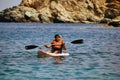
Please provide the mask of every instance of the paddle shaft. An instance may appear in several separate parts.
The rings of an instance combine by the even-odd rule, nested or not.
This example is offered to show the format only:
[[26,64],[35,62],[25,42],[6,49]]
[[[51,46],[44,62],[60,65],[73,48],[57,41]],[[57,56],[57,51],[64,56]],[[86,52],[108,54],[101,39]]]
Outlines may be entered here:
[[[39,47],[40,48],[42,48],[36,45],[27,45],[29,46],[25,46],[26,51],[27,50],[32,49]],[[83,43],[83,39],[77,39],[79,40],[75,40],[70,43],[74,44],[82,44]]]

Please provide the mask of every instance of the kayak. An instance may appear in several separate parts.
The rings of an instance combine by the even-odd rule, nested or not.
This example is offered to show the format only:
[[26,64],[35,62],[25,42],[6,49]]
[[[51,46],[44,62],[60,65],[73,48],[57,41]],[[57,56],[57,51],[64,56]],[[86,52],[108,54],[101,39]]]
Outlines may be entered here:
[[59,53],[57,54],[48,52],[41,50],[39,50],[37,54],[39,55],[37,56],[44,56],[42,57],[52,56],[50,57],[54,56],[52,57],[64,56],[69,56],[69,53],[65,52]]

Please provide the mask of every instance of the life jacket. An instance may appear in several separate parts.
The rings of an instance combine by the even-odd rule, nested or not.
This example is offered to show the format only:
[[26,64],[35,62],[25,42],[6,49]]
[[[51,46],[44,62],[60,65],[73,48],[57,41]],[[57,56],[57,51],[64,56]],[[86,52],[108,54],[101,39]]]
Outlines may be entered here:
[[53,40],[51,44],[52,44],[52,48],[55,49],[61,49],[63,44],[63,40],[58,40],[60,41]]

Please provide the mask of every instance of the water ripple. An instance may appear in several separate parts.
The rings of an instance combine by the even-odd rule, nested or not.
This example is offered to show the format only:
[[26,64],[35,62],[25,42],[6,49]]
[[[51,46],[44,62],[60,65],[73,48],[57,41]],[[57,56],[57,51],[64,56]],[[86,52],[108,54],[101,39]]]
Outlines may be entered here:
[[[38,24],[30,23],[32,24],[22,23],[0,23],[0,34],[0,80],[58,80],[109,80],[119,80],[120,78],[120,48],[120,35],[117,34],[120,34],[119,28],[99,28],[100,24],[96,25],[97,24],[91,24],[87,25],[81,24]],[[54,34],[61,34],[65,41],[68,49],[67,50],[70,54],[71,55],[67,57],[60,63],[55,63],[53,57],[39,58],[38,59],[37,54],[38,48],[30,50],[25,50],[24,46],[32,44],[40,46],[43,50],[48,50],[43,47],[43,45],[47,43],[48,44],[50,43],[54,36]],[[71,44],[70,42],[79,38],[84,40],[84,44]]]

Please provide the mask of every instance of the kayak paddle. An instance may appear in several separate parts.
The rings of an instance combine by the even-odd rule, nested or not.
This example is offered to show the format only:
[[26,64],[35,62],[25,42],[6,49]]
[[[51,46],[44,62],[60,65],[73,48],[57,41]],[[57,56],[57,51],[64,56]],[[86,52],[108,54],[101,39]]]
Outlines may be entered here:
[[79,44],[83,43],[83,39],[77,39],[79,40],[75,40],[70,43],[74,44]]
[[[32,49],[39,47],[40,46],[34,45],[27,45],[29,46],[25,46],[26,51],[27,50]],[[79,40],[75,40],[70,43],[74,44],[82,44],[83,43],[83,39],[77,39]]]
[[33,49],[38,47],[40,46],[32,45],[27,45],[29,46],[25,46],[25,49],[29,50],[27,49]]

